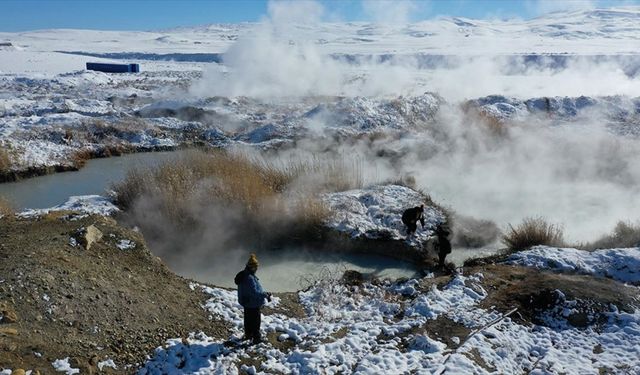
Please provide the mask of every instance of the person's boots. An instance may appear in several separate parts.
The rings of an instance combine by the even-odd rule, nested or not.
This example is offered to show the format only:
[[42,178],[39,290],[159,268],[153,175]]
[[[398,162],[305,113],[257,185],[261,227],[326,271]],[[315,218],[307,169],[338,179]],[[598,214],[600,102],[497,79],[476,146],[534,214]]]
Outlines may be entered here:
[[262,341],[260,334],[257,334],[257,335],[253,337],[252,343],[253,345],[257,345],[263,342]]

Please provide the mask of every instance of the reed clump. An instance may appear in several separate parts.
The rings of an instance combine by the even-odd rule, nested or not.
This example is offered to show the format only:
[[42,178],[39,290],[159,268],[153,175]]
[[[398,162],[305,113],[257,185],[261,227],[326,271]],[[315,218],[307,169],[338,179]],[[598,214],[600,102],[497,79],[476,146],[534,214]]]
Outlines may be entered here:
[[5,174],[10,172],[12,165],[12,161],[11,156],[9,152],[4,144],[0,143],[0,174]]
[[507,247],[509,252],[516,252],[524,250],[537,245],[542,245],[560,247],[564,246],[563,233],[563,229],[561,226],[549,223],[544,218],[538,217],[533,218],[525,218],[522,223],[515,227],[511,225],[503,236],[502,241]]
[[623,248],[640,247],[640,223],[634,223],[622,221],[619,221],[616,225],[612,233],[604,236],[593,242],[579,246],[582,248],[589,250],[619,248]]
[[211,151],[189,151],[176,159],[155,167],[131,170],[123,181],[113,186],[117,204],[124,210],[135,210],[137,205],[150,200],[163,217],[181,227],[190,228],[202,222],[203,208],[208,207],[236,222],[232,227],[251,228],[247,232],[258,238],[304,238],[311,237],[318,232],[330,213],[319,197],[319,193],[357,187],[363,182],[358,171],[348,170],[338,162],[302,161],[285,162],[221,150]]

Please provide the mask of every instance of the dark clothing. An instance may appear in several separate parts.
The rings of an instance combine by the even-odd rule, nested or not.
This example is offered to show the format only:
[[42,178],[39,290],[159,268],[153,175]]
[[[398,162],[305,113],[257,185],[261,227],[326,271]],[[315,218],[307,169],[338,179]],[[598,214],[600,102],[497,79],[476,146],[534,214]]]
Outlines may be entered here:
[[436,229],[438,252],[439,262],[440,266],[444,266],[446,257],[452,250],[450,241],[448,240],[449,231],[441,226]]
[[403,223],[407,226],[407,234],[409,234],[409,235],[416,232],[417,228],[417,223],[413,222],[405,222],[407,223]]
[[244,308],[244,319],[245,335],[245,339],[251,339],[255,343],[260,342],[261,338],[260,330],[261,322],[261,315],[260,308]]
[[419,220],[423,229],[425,225],[424,213],[424,209],[421,205],[421,207],[416,207],[405,210],[402,215],[402,221],[407,227],[407,234],[410,235],[417,230],[417,223]]
[[237,274],[234,280],[238,287],[238,298],[239,302],[244,308],[244,315],[245,339],[251,339],[255,343],[259,343],[261,339],[260,336],[261,314],[260,309],[265,303],[265,299],[268,299],[268,294],[264,292],[260,284],[259,280],[252,271],[247,268]]

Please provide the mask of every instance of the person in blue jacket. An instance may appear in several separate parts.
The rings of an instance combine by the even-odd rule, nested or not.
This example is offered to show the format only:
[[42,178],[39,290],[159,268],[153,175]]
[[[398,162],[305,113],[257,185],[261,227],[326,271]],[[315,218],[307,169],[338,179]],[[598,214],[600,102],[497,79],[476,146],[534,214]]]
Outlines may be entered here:
[[245,333],[243,340],[252,340],[255,345],[261,342],[260,328],[261,322],[261,315],[260,308],[265,304],[265,300],[271,300],[271,293],[264,292],[258,278],[255,274],[258,268],[258,261],[255,254],[251,254],[244,270],[237,274],[234,281],[238,287],[238,299],[240,304],[244,309],[244,325]]

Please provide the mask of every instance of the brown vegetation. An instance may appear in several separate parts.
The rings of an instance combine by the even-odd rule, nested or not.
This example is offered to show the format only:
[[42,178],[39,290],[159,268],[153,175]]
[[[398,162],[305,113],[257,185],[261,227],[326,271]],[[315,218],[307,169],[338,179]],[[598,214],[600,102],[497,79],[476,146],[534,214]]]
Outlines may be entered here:
[[10,202],[6,199],[1,196],[0,197],[0,218],[5,217],[9,217],[13,215],[14,211],[14,210]]
[[8,173],[10,171],[12,164],[11,157],[4,144],[0,144],[0,174]]
[[605,236],[591,243],[583,245],[579,247],[589,250],[617,248],[627,248],[640,246],[640,224],[638,223],[634,224],[629,222],[619,221],[611,234]]
[[247,227],[252,229],[244,234],[242,240],[257,240],[261,243],[281,240],[283,236],[290,240],[308,238],[319,231],[323,221],[328,217],[328,209],[317,197],[317,193],[357,187],[361,179],[337,163],[299,162],[280,164],[260,158],[218,150],[210,152],[194,151],[185,153],[183,157],[154,168],[131,170],[124,181],[114,186],[117,204],[125,210],[133,211],[140,202],[152,201],[153,208],[159,211],[161,217],[178,226],[191,229],[197,227],[208,212],[216,211],[218,217],[229,217],[226,224],[235,229]]
[[539,217],[537,218],[525,218],[521,224],[516,227],[509,225],[507,233],[503,235],[502,241],[507,247],[510,252],[515,252],[524,250],[536,245],[559,246],[563,246],[563,230],[561,226],[548,223],[545,219]]
[[73,167],[79,169],[85,166],[87,161],[93,157],[91,150],[85,149],[84,148],[73,152],[70,156],[69,158]]
[[504,137],[508,136],[509,130],[505,120],[499,118],[470,102],[464,102],[461,107],[465,115],[470,122],[479,124],[484,126],[485,129],[491,134],[500,137]]

